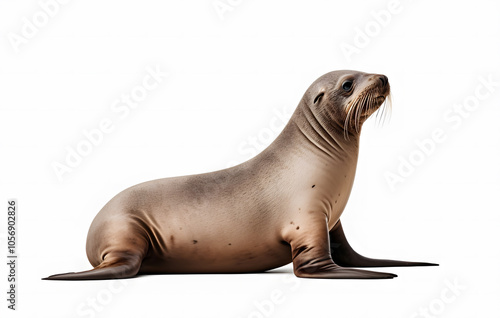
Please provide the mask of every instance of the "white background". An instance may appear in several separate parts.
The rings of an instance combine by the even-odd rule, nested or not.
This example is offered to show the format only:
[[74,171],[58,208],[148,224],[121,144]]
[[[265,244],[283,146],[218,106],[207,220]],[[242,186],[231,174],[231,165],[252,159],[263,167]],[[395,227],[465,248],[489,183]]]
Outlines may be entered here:
[[[24,23],[43,11],[37,1],[1,1],[0,116],[0,198],[5,212],[7,198],[19,199],[19,288],[17,313],[6,309],[6,265],[2,265],[0,280],[1,317],[327,317],[423,317],[418,311],[423,307],[435,317],[499,316],[500,310],[499,238],[500,146],[499,109],[500,89],[498,85],[457,125],[444,119],[455,104],[471,101],[482,78],[500,82],[499,1],[402,1],[382,26],[371,13],[390,9],[389,1],[219,1],[232,7],[220,17],[212,1],[115,1],[69,1],[16,50],[10,40],[14,34],[21,36]],[[342,218],[348,239],[359,252],[368,256],[441,263],[441,267],[381,269],[400,275],[394,280],[310,280],[294,278],[290,266],[270,274],[226,275],[171,275],[149,276],[113,283],[109,281],[74,282],[40,281],[42,277],[57,273],[91,269],[85,255],[86,234],[93,217],[108,200],[124,188],[149,179],[213,171],[250,158],[249,138],[256,138],[264,147],[279,133],[271,124],[285,108],[288,117],[311,82],[328,71],[351,69],[388,75],[393,92],[392,120],[379,128],[371,118],[363,128],[357,176],[351,198]],[[53,162],[64,163],[68,147],[74,148],[85,138],[82,131],[95,129],[103,118],[112,119],[115,129],[60,181],[52,169]],[[140,85],[148,67],[158,67],[170,75],[123,119],[110,108],[114,101]],[[419,165],[392,189],[385,178],[413,154],[419,158]],[[446,139],[422,157],[416,142],[430,138],[435,128],[445,132]],[[355,37],[367,30],[371,34],[357,52],[347,57],[341,49],[342,43],[354,45]],[[0,220],[1,254],[6,252],[6,212]],[[453,281],[463,287],[454,293],[448,289]],[[270,304],[272,293],[280,293],[279,303]]]

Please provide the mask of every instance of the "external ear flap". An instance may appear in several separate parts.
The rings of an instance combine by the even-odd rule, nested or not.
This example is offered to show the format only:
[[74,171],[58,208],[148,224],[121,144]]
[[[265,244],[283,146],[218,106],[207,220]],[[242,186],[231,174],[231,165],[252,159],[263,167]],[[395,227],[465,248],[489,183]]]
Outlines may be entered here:
[[315,104],[324,94],[324,92],[322,92],[318,94],[315,98],[313,103]]

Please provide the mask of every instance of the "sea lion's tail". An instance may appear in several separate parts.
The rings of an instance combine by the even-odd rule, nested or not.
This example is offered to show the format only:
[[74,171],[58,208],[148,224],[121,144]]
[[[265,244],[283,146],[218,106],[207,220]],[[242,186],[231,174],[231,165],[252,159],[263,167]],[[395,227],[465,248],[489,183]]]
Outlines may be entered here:
[[131,254],[123,255],[123,254],[118,257],[107,257],[102,263],[91,270],[79,272],[74,272],[52,275],[41,280],[100,280],[111,279],[130,278],[135,276],[139,271],[142,261],[142,257],[135,255],[129,255]]

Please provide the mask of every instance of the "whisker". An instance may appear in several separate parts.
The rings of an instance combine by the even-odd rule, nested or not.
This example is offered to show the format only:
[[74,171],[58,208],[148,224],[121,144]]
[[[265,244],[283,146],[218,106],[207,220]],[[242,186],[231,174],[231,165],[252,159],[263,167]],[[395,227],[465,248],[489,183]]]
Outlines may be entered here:
[[[359,101],[356,105],[356,108],[354,116],[354,127],[356,132],[358,132],[358,127],[359,113],[360,107],[361,109],[360,103]],[[363,105],[362,103],[361,105]]]
[[386,107],[384,107],[383,119],[383,123],[382,124],[384,125],[387,119],[388,120],[390,120],[390,116],[389,115],[389,119],[386,118],[388,118],[388,114],[390,115],[392,110],[392,101],[391,94],[389,94],[386,99]]
[[375,120],[376,118],[375,123],[377,127],[378,127],[380,123],[381,112],[383,112],[383,107],[385,107],[385,103],[387,102],[384,101],[383,105],[378,109],[377,110],[375,113]]
[[365,112],[365,107],[366,109],[369,104],[370,106],[371,94],[367,93],[364,97],[361,104],[358,108],[356,124],[356,132],[360,133],[359,132],[361,127],[360,126],[360,119],[361,115]]
[[365,94],[362,100],[358,106],[356,114],[355,129],[357,133],[359,133],[360,125],[360,117],[363,112],[364,109],[367,104],[368,96],[368,94]]
[[388,118],[389,122],[392,116],[392,95],[390,92],[387,98],[388,102],[388,114],[389,120]]
[[[369,90],[361,93],[363,96],[354,100],[349,102],[346,117],[344,121],[344,138],[349,141],[349,129],[353,129],[359,134],[361,127],[361,117],[368,111],[370,111],[376,107],[378,98],[373,95]],[[390,119],[392,110],[392,97],[390,93],[376,111],[375,118],[376,116],[375,125],[378,127],[382,126]]]
[[376,119],[375,124],[376,122],[376,127],[380,127],[382,125],[382,121],[385,111],[386,106],[386,102],[385,100],[381,107],[378,108],[376,112]]
[[386,121],[389,121],[392,109],[392,101],[391,94],[389,94],[386,98],[383,103],[377,110],[375,115],[376,119],[375,123],[376,127],[380,127],[384,125],[385,125]]
[[346,118],[344,124],[344,138],[347,140],[349,140],[348,132],[348,128],[349,122],[350,114],[354,106],[352,100],[348,105],[348,111],[346,115]]

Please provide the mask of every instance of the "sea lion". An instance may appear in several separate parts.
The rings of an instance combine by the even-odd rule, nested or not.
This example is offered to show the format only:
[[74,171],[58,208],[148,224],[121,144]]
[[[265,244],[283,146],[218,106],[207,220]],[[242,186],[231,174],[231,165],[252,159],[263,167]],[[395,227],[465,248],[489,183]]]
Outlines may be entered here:
[[160,179],[139,184],[122,191],[107,203],[93,220],[88,234],[86,249],[88,258],[94,269],[82,272],[53,275],[45,279],[56,280],[78,280],[128,278],[137,274],[174,273],[233,273],[262,272],[293,262],[294,274],[299,277],[316,278],[394,278],[394,274],[355,269],[345,267],[398,266],[424,266],[437,264],[372,259],[366,258],[356,253],[347,242],[339,219],[346,205],[353,184],[357,162],[361,127],[368,117],[378,110],[391,92],[387,76],[345,70],[330,72],[320,77],[308,88],[287,125],[272,144],[255,157],[241,164],[227,169],[204,174]]

